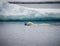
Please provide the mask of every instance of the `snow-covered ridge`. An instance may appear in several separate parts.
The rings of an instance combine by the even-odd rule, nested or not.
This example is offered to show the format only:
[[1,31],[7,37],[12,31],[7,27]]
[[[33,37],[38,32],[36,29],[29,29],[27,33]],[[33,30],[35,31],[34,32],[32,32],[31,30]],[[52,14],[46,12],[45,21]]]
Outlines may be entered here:
[[[4,3],[2,7],[0,6],[1,7],[0,10],[1,14],[4,15],[8,15],[6,16],[13,15],[28,15],[33,14],[37,15],[41,14],[45,15],[46,14],[52,13],[57,14],[55,13],[60,13],[60,9],[48,9],[38,8],[40,9],[34,8],[30,8],[22,6],[20,6],[16,4],[14,4]],[[3,13],[4,13],[5,14],[3,14]]]
[[36,8],[31,8],[22,6],[15,4],[3,3],[4,4],[0,4],[0,20],[51,20],[49,19],[53,20],[51,19],[55,20],[53,19],[59,19],[60,21],[60,9],[48,9],[38,8],[40,9]]

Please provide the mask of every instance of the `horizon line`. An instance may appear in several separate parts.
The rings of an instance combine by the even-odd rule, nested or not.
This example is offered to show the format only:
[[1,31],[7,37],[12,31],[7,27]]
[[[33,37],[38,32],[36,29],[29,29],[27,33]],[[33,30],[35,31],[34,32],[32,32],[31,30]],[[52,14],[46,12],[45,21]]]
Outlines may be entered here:
[[10,1],[7,3],[14,4],[60,4],[60,1],[50,1],[38,2],[14,2],[16,1],[12,2],[14,1]]

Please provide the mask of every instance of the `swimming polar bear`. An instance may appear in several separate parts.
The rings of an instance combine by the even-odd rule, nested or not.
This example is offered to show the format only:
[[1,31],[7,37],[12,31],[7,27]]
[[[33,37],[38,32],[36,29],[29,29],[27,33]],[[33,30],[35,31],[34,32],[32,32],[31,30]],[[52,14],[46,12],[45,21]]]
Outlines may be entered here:
[[27,22],[26,21],[25,26],[35,26],[36,25],[45,26],[50,25],[45,23],[39,24],[35,24],[31,22]]
[[31,22],[26,22],[25,25],[28,26],[35,25]]

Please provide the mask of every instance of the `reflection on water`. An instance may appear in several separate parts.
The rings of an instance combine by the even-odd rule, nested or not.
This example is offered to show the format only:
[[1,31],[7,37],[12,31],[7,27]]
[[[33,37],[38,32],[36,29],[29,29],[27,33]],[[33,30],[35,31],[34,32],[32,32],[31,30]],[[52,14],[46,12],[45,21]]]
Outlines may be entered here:
[[[45,23],[50,25],[44,26],[26,26],[25,27],[24,22],[2,22],[4,23],[0,22],[0,46],[60,46],[60,23]],[[43,23],[38,23],[34,22],[34,24],[41,24]]]

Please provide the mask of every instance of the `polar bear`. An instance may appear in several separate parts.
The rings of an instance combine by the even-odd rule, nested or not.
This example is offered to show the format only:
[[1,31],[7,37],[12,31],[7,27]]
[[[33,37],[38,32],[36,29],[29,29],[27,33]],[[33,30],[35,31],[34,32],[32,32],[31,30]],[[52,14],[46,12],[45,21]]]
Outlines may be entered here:
[[28,26],[40,26],[38,25],[42,26],[46,26],[51,24],[43,23],[39,24],[35,24],[31,22],[27,22],[23,25]]
[[26,22],[25,24],[26,26],[30,26],[34,24],[31,22]]

